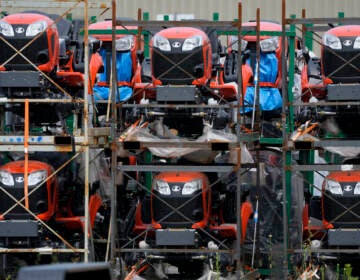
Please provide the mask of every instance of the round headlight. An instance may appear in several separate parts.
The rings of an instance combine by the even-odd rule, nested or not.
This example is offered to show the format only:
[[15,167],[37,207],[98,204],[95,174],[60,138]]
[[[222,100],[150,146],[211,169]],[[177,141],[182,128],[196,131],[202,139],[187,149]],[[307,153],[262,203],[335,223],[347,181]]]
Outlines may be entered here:
[[182,51],[190,51],[197,47],[201,46],[202,44],[202,37],[200,36],[194,36],[190,38],[187,38],[184,42],[182,47]]
[[360,195],[360,182],[356,183],[354,190],[354,195]]
[[329,47],[333,49],[342,49],[341,41],[340,40],[337,36],[330,34],[325,34],[323,37],[323,43],[324,45]]
[[182,190],[182,195],[190,195],[197,191],[197,190],[201,190],[202,184],[202,180],[200,179],[196,180],[195,180],[188,182],[185,183]]
[[26,32],[26,36],[35,36],[40,33],[47,29],[47,23],[44,21],[39,21],[34,23],[33,23],[28,26]]
[[0,183],[6,186],[14,186],[14,180],[12,174],[4,170],[1,170],[0,173]]
[[169,185],[166,181],[160,180],[154,180],[154,182],[153,189],[159,192],[160,194],[165,195],[170,195],[171,193],[171,191]]
[[43,181],[47,178],[47,174],[46,170],[40,170],[42,171],[37,171],[29,174],[28,179],[28,185],[31,186],[37,185],[39,183]]
[[331,193],[337,195],[342,195],[343,193],[342,188],[339,182],[338,182],[331,180],[326,180],[326,184],[325,186],[326,190],[327,190]]
[[153,39],[153,46],[160,49],[160,50],[165,51],[171,51],[171,49],[170,42],[164,37],[159,35],[155,35]]
[[[236,36],[232,36],[231,39],[231,49],[235,51],[238,51],[238,37]],[[241,51],[245,51],[246,47],[247,47],[248,41],[241,39]]]
[[116,50],[119,51],[126,51],[131,49],[134,45],[134,43],[133,36],[126,36],[121,38],[117,40],[116,41]]
[[9,23],[2,21],[0,21],[0,33],[4,35],[5,36],[11,37],[9,36],[14,36],[14,31],[12,27]]
[[272,38],[265,39],[260,41],[260,47],[262,52],[271,52],[275,51],[278,47],[278,43],[279,43],[278,37],[270,37]]
[[360,49],[360,36],[356,38],[354,42],[353,48],[356,49]]

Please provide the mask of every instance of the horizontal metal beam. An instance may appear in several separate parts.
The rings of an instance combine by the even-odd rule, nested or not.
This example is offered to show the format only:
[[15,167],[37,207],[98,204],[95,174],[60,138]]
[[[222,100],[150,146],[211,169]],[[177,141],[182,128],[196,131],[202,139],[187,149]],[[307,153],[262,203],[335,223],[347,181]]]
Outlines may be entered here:
[[360,102],[358,101],[340,101],[326,102],[322,101],[320,102],[309,103],[301,102],[296,102],[292,104],[293,106],[306,107],[313,107],[330,106],[348,106],[352,105],[359,106],[360,104]]
[[[39,8],[69,8],[73,6],[78,2],[80,3],[84,1],[66,0],[56,0],[50,1],[42,0],[30,1],[26,0],[18,1],[20,0],[15,1],[11,0],[3,0],[1,1],[0,2],[0,6],[3,8],[30,8],[34,9]],[[93,0],[94,1],[89,1],[88,6],[89,9],[97,9],[101,8],[103,9],[108,8],[111,6],[105,4],[103,1]],[[84,9],[84,6],[82,4],[78,6],[80,7],[75,7],[75,9]]]
[[[49,136],[40,135],[36,136],[29,136],[28,141],[28,152],[45,151],[53,151],[70,152],[74,150],[79,150],[81,146],[85,145],[83,136],[74,137],[66,136]],[[24,151],[24,135],[0,135],[0,151]]]
[[[119,102],[118,107],[127,108],[179,108],[183,109],[188,108],[205,108],[209,109],[214,108],[212,109],[225,108],[238,108],[240,104],[235,104],[230,102],[226,104],[206,105],[208,104],[158,104],[154,103],[144,104],[120,104]],[[109,102],[104,100],[105,101],[96,101],[96,103],[105,104]]]
[[[120,248],[115,250],[118,252],[129,252],[136,253],[134,252],[145,253],[150,253],[150,254],[155,252],[164,253],[172,253],[177,254],[188,253],[192,253],[196,254],[197,253],[208,254],[221,253],[232,254],[236,251],[234,250],[210,249],[198,249],[176,248],[176,250],[163,248],[164,249],[158,248],[143,249],[133,248]],[[146,256],[149,257],[149,255]]]
[[294,171],[359,171],[360,169],[360,165],[356,165],[346,164],[342,165],[330,164],[315,164],[309,165],[311,164],[307,164],[305,165],[292,165],[287,167],[287,169]]
[[288,149],[293,150],[306,150],[319,149],[323,149],[337,147],[344,147],[349,148],[353,147],[357,149],[360,145],[360,140],[335,139],[319,139],[319,141],[288,141],[287,146]]
[[186,139],[155,139],[153,141],[127,141],[119,142],[118,146],[126,150],[139,150],[139,149],[144,149],[144,148],[194,148],[195,149],[211,150],[211,151],[225,151],[230,150],[235,148],[240,148],[240,142],[253,142],[258,140],[257,136],[253,136],[249,134],[242,134],[240,135],[240,142],[226,142],[226,141],[205,141],[205,142],[191,141],[191,140],[186,140]]
[[84,249],[80,249],[78,248],[74,249],[56,248],[44,247],[42,248],[0,248],[0,253],[38,253],[42,254],[61,253],[76,253],[74,252],[80,253],[84,253],[88,251]]
[[[163,164],[165,165],[118,165],[117,170],[125,172],[135,171],[144,172],[164,172],[185,171],[211,172],[219,172],[223,173],[236,171],[239,167],[232,165],[176,165],[169,165]],[[255,167],[255,164],[245,164],[240,167],[244,169]]]
[[[195,27],[193,26],[202,27],[212,27],[218,29],[230,30],[231,29],[236,30],[233,28],[238,28],[238,21],[215,21],[199,20],[169,21],[147,20],[143,21],[121,20],[117,20],[116,23],[117,26],[137,26],[145,28],[154,29],[170,27]],[[254,31],[256,27],[242,27],[243,30]]]
[[[238,36],[239,33],[237,27],[224,25],[219,25],[218,22],[206,22],[202,21],[198,22],[190,21],[165,21],[163,25],[160,21],[119,21],[117,26],[127,27],[123,24],[128,24],[134,26],[140,26],[143,30],[143,34],[154,33],[159,31],[164,28],[175,27],[196,27],[194,28],[206,27],[215,28],[219,35],[231,35]],[[89,35],[112,35],[112,29],[99,29],[97,30],[89,30]],[[255,27],[243,26],[241,34],[244,35],[254,36],[258,33],[255,31]],[[259,35],[266,36],[280,36],[283,34],[282,31],[259,31]],[[138,31],[133,29],[125,29],[121,30],[117,29],[114,34],[130,34],[134,35],[138,34]],[[297,33],[290,31],[286,30],[286,36],[294,37]],[[200,25],[197,23],[201,23]]]
[[360,17],[354,17],[342,18],[336,17],[334,18],[287,18],[286,20],[286,24],[325,24],[332,23],[351,24],[360,24]]
[[124,141],[119,144],[125,149],[133,149],[156,148],[186,148],[203,149],[215,151],[222,151],[229,150],[234,148],[239,147],[239,143],[235,142],[218,142],[220,141],[212,142],[198,142],[182,140],[176,139],[178,140],[167,140],[159,139],[155,141]]
[[[82,99],[69,99],[71,98],[63,99],[38,99],[31,98],[27,99],[29,103],[84,103],[84,100]],[[0,98],[0,106],[1,104],[12,103],[25,103],[25,99],[27,98]]]
[[339,248],[325,249],[320,249],[313,248],[309,249],[297,249],[293,251],[296,253],[302,253],[302,254],[311,252],[312,253],[323,253],[334,254],[338,253],[353,254],[359,254],[359,249],[343,249]]

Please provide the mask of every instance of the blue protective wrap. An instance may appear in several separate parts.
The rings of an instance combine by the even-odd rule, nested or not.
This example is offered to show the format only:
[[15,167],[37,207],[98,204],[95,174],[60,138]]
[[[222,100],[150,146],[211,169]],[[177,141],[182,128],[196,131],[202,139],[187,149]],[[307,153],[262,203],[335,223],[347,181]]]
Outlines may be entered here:
[[[116,103],[127,101],[132,96],[133,90],[131,87],[126,86],[122,86],[117,88],[116,99]],[[95,101],[102,100],[108,100],[109,95],[110,91],[109,87],[99,86],[94,86],[93,90],[94,98]]]
[[[130,82],[132,77],[132,66],[131,51],[125,52],[116,52],[116,59],[117,81],[120,82]],[[133,91],[131,87],[126,86],[118,87],[116,97],[116,102],[122,102],[128,100],[132,95]],[[110,90],[109,87],[101,86],[97,86],[95,85],[93,89],[94,93],[94,97],[95,101],[100,100],[108,100]],[[107,77],[106,68],[107,70],[107,65],[106,53],[105,49],[101,49],[99,52],[103,60],[104,66],[104,72],[99,74],[97,81],[100,82],[106,82]]]
[[[260,69],[260,82],[268,82],[275,83],[278,73],[278,60],[275,53],[260,53],[260,61],[259,65]],[[278,88],[268,87],[259,87],[259,103],[261,111],[269,111],[278,109],[282,107],[282,98],[280,92]],[[245,108],[245,112],[250,112],[254,103],[255,90],[255,86],[248,86],[246,90],[244,101]],[[255,85],[257,81],[255,76],[254,81]],[[256,76],[256,69],[254,72]]]

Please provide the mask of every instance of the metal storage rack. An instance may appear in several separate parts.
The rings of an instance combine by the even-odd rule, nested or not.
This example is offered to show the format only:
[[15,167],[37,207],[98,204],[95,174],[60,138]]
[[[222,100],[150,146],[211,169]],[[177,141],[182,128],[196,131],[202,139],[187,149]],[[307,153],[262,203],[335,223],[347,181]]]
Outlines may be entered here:
[[[257,132],[250,136],[239,134],[237,143],[224,143],[220,150],[240,149],[240,143],[248,143],[252,145],[282,147],[283,159],[283,190],[284,194],[283,203],[287,207],[283,207],[283,233],[284,237],[283,254],[289,257],[291,252],[303,253],[302,248],[289,248],[288,237],[290,211],[288,198],[292,196],[291,173],[298,171],[305,172],[342,170],[347,167],[353,170],[360,170],[359,165],[346,166],[333,163],[320,165],[313,163],[312,153],[316,149],[323,149],[329,146],[338,146],[359,147],[359,140],[334,139],[336,140],[324,139],[314,142],[295,142],[288,138],[294,128],[294,106],[307,106],[293,101],[292,90],[294,79],[294,61],[295,55],[292,51],[295,44],[296,31],[297,25],[302,25],[301,33],[316,31],[315,24],[324,24],[330,22],[349,23],[360,22],[359,18],[348,18],[306,19],[303,12],[303,19],[285,18],[285,7],[286,1],[282,0],[283,6],[282,25],[284,30],[280,35],[289,38],[290,51],[289,58],[289,66],[283,58],[284,69],[288,66],[288,83],[283,76],[283,94],[285,101],[283,107],[282,118],[283,138],[263,139]],[[126,172],[135,171],[142,172],[165,171],[178,171],[197,170],[203,172],[227,172],[235,171],[238,176],[238,186],[240,190],[241,180],[241,171],[250,167],[242,164],[240,160],[236,166],[202,166],[198,165],[188,166],[178,165],[174,166],[142,165],[133,166],[129,165],[117,165],[116,158],[116,149],[129,145],[138,149],[145,149],[151,147],[178,147],[195,146],[193,142],[172,143],[168,141],[139,143],[117,143],[116,123],[117,119],[115,102],[113,102],[111,124],[111,128],[88,128],[87,113],[87,83],[85,81],[84,98],[80,101],[84,108],[84,125],[82,134],[74,136],[42,136],[41,139],[35,136],[29,135],[25,132],[23,136],[15,135],[0,135],[0,152],[16,151],[21,152],[41,151],[68,152],[85,153],[85,183],[84,187],[85,199],[85,232],[88,232],[88,202],[89,184],[88,180],[89,172],[89,148],[98,146],[98,137],[104,138],[107,146],[111,143],[111,147],[113,155],[111,164],[112,180],[115,186],[116,178],[116,171]],[[112,209],[110,251],[110,261],[115,262],[116,255],[121,252],[141,250],[137,249],[119,248],[116,239],[116,218],[115,214],[116,204],[115,199],[116,195],[114,187],[112,195],[113,199],[111,203]],[[239,5],[238,25],[231,22],[196,22],[196,25],[210,24],[225,33],[241,35],[243,31],[241,25],[241,5]],[[183,25],[185,23],[138,20],[136,24],[143,29],[164,25]],[[89,247],[88,235],[84,234],[84,248],[80,249],[71,248],[51,251],[55,252],[79,252],[84,254],[84,261],[88,261]],[[41,248],[23,249],[12,249],[2,248],[0,253],[37,252],[41,252]],[[0,107],[9,102],[29,103],[34,102],[53,102],[52,100],[0,100]],[[299,150],[307,160],[302,164],[294,165],[292,159]],[[196,143],[197,147],[207,149],[218,149],[215,143]],[[284,278],[291,269],[289,261],[286,257],[282,266]],[[241,268],[241,246],[239,241],[236,248],[237,264]],[[88,19],[88,0],[81,0],[84,4],[84,18]],[[116,2],[112,0],[112,9],[113,17],[116,18]],[[133,22],[120,21],[122,25],[134,24]],[[188,21],[188,26],[195,25],[194,21]],[[238,218],[237,223],[239,229],[241,222]],[[303,176],[309,176],[311,181],[311,174],[307,173]],[[87,38],[87,28],[85,28],[85,38]],[[353,103],[359,106],[359,101]],[[85,69],[86,76],[89,69]],[[335,249],[331,252],[340,252]],[[124,109],[127,104],[122,104]],[[64,100],[62,102],[73,102]],[[279,35],[277,32],[272,35]],[[289,25],[290,29],[286,30]]]
[[[21,104],[25,108],[24,123],[24,130],[23,135],[6,133],[4,127],[1,128],[0,145],[0,152],[23,152],[25,159],[25,165],[27,165],[29,159],[28,155],[32,152],[56,152],[73,153],[68,161],[46,179],[53,177],[63,168],[68,165],[80,155],[84,154],[84,184],[83,188],[84,194],[84,210],[83,219],[84,232],[89,232],[90,227],[89,223],[89,150],[92,148],[100,148],[109,144],[108,139],[110,132],[110,128],[95,128],[89,127],[88,118],[88,92],[89,80],[84,78],[84,94],[82,98],[75,99],[61,87],[61,90],[64,94],[64,99],[15,99],[1,98],[0,103],[0,108],[3,108],[6,104],[13,103]],[[79,115],[74,114],[73,133],[64,135],[48,135],[40,133],[32,134],[29,131],[29,104],[34,103],[59,103],[63,104],[70,103],[79,103],[83,112],[83,120],[81,130],[77,126],[77,119]],[[83,255],[83,260],[87,262],[92,259],[90,244],[93,237],[84,233],[83,247],[77,248],[53,229],[42,221],[38,220],[64,244],[62,248],[52,248],[48,247],[36,248],[0,248],[0,254],[38,253],[42,254],[63,253],[75,253]],[[61,17],[71,16],[71,10],[78,5],[82,6],[84,11],[84,50],[85,54],[84,58],[85,62],[84,76],[89,77],[89,58],[88,35],[88,12],[90,5],[88,0],[80,0],[67,3],[67,9]],[[20,9],[28,7],[34,8],[34,3],[25,7],[18,6],[12,2],[7,4],[10,8],[14,5]],[[52,7],[63,8],[59,3],[53,3]],[[36,215],[27,209],[28,213],[35,218]],[[22,205],[21,200],[14,202],[16,205]],[[37,3],[41,5],[45,3]]]
[[[359,147],[360,140],[355,137],[345,138],[341,136],[330,137],[319,138],[318,141],[294,141],[290,139],[285,143],[284,150],[289,151],[294,155],[299,153],[299,159],[297,165],[283,166],[292,172],[300,171],[305,179],[304,183],[310,190],[314,188],[321,191],[321,186],[316,186],[314,180],[314,174],[317,173],[324,177],[320,172],[325,171],[331,172],[334,171],[358,171],[360,167],[358,164],[343,164],[338,160],[339,156],[334,152],[334,148],[344,148],[349,149]],[[340,12],[338,18],[306,18],[306,11],[302,10],[301,18],[292,17],[285,20],[292,30],[296,29],[301,35],[304,43],[304,47],[308,47],[311,51],[315,43],[321,45],[321,36],[319,33],[327,31],[330,27],[330,23],[336,23],[339,25],[356,24],[360,24],[360,18],[348,18],[344,17],[344,13]],[[314,108],[322,105],[329,106],[339,106],[343,105],[360,106],[360,101],[338,101],[314,103],[303,103],[298,100],[293,100],[289,106],[305,108],[307,106]],[[310,250],[314,254],[322,253],[329,254],[346,254],[357,253],[358,249],[339,248],[319,249],[313,248],[309,249],[305,248],[295,250],[295,253],[306,254],[306,250]],[[314,151],[322,151],[326,153],[331,148],[332,157],[325,163],[315,163]],[[350,209],[342,205],[344,209],[343,213],[346,213]],[[289,80],[294,79],[294,76],[289,74]],[[344,61],[345,66],[349,61]],[[356,205],[351,206],[356,208]]]
[[[162,21],[149,21],[145,20],[136,22],[130,21],[119,21],[116,25],[138,25],[143,30],[150,29],[159,26],[210,26],[214,27],[223,34],[236,35],[240,38],[245,34],[258,34],[276,36],[286,36],[290,37],[290,43],[294,47],[295,30],[285,31],[285,1],[283,1],[283,32],[272,32],[266,31],[257,33],[255,29],[249,29],[243,30],[241,24],[242,18],[241,13],[243,8],[239,2],[238,11],[238,18],[233,22],[227,22],[217,21],[213,22],[201,21],[188,21],[182,22]],[[220,166],[178,165],[174,166],[170,165],[138,165],[134,166],[128,165],[120,165],[117,169],[125,173],[131,171],[143,172],[164,171],[185,171],[194,170],[202,172],[228,172],[235,171],[237,175],[238,185],[237,193],[240,194],[241,186],[241,172],[257,166],[255,162],[255,165],[243,164],[239,161],[237,165],[233,166]],[[289,116],[285,112],[287,111],[286,107],[288,103],[284,102],[282,118],[283,126],[286,130],[283,138],[263,138],[257,130],[251,135],[242,134],[238,133],[238,139],[236,143],[226,143],[223,150],[227,150],[234,148],[240,150],[240,143],[247,143],[253,147],[280,146],[287,146],[287,135],[292,131],[293,121],[292,114],[293,116],[292,106],[289,110]],[[291,195],[289,183],[291,180],[291,173],[284,167],[284,175],[283,183],[285,196],[283,201],[285,206],[283,212],[283,221],[284,247],[283,251],[284,255],[289,256],[289,250],[287,241],[288,219],[290,215],[289,204],[287,196]],[[184,141],[180,143],[171,142],[165,140],[157,142],[119,143],[124,149],[137,147],[135,149],[155,147],[181,147],[194,146],[195,143]],[[242,250],[240,242],[238,241],[235,250],[237,265],[237,277],[240,277],[243,267],[241,258]],[[123,252],[147,252],[143,249],[138,249],[120,248],[112,247],[114,251],[111,256]],[[287,87],[286,77],[283,77],[283,94],[286,94],[292,86],[291,81]],[[288,165],[291,160],[291,155],[289,151],[283,151],[284,162]],[[217,143],[196,143],[197,147],[201,147],[205,149],[212,149],[212,145]],[[288,274],[289,264],[286,257],[282,266],[284,275]],[[239,195],[237,198],[237,210],[241,208]],[[162,250],[153,248],[148,251],[160,251],[167,252],[166,248]],[[266,274],[271,273],[271,269],[267,270],[262,269],[261,272]],[[238,214],[237,226],[241,229],[241,222]],[[294,62],[290,57],[290,68],[294,66]],[[194,251],[209,253],[209,251],[199,249]],[[285,70],[285,54],[283,54],[283,65]],[[259,21],[260,10],[258,9],[257,13]],[[238,240],[240,239],[240,234],[238,230]],[[121,107],[126,108],[126,103]],[[143,105],[134,105],[138,107]],[[113,216],[112,220],[116,220]],[[187,252],[185,248],[184,252]]]

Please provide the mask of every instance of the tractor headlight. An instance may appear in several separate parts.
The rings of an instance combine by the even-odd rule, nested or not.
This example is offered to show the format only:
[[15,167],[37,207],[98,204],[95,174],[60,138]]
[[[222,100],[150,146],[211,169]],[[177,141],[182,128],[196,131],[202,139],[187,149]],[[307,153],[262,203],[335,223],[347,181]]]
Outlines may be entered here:
[[202,41],[202,37],[200,36],[192,36],[194,37],[187,38],[184,42],[182,47],[182,51],[190,51],[197,47],[201,46],[203,42]]
[[134,41],[133,36],[126,36],[116,40],[116,51],[127,51],[131,49],[134,45]]
[[4,36],[8,36],[9,37],[14,36],[14,31],[12,27],[9,23],[2,21],[0,21],[0,33],[4,35]]
[[358,182],[355,186],[354,191],[354,195],[360,195],[360,182]]
[[0,183],[1,183],[6,186],[14,186],[14,180],[12,174],[4,170],[0,170]]
[[190,195],[197,191],[197,190],[201,190],[202,186],[202,180],[200,179],[196,180],[195,180],[188,182],[185,183],[182,190],[182,195]]
[[360,49],[360,36],[356,38],[354,42],[353,48],[356,49]]
[[154,182],[153,189],[160,193],[160,194],[165,195],[170,195],[171,193],[171,191],[169,185],[166,181],[160,180],[154,180]]
[[44,21],[39,21],[29,25],[26,30],[26,36],[35,36],[40,33],[46,30],[47,27],[47,23]]
[[260,48],[262,52],[271,52],[275,51],[278,47],[279,41],[278,37],[270,37],[272,38],[265,39],[260,41]]
[[[238,40],[236,36],[232,36],[231,41],[231,49],[235,51],[239,50],[238,49]],[[244,51],[246,49],[248,42],[248,41],[241,39],[241,51]]]
[[31,186],[37,185],[37,184],[41,182],[47,178],[47,174],[46,170],[40,170],[42,171],[38,171],[30,173],[28,177],[28,185]]
[[325,186],[326,190],[327,190],[331,193],[337,195],[342,195],[343,193],[342,188],[339,182],[338,182],[331,180],[326,180],[326,184]]
[[341,41],[340,40],[338,37],[331,34],[325,34],[323,37],[323,44],[326,46],[330,47],[331,49],[335,49],[337,50],[342,49]]
[[153,39],[153,46],[160,49],[162,51],[171,51],[171,49],[170,42],[164,37],[159,35],[155,35]]

